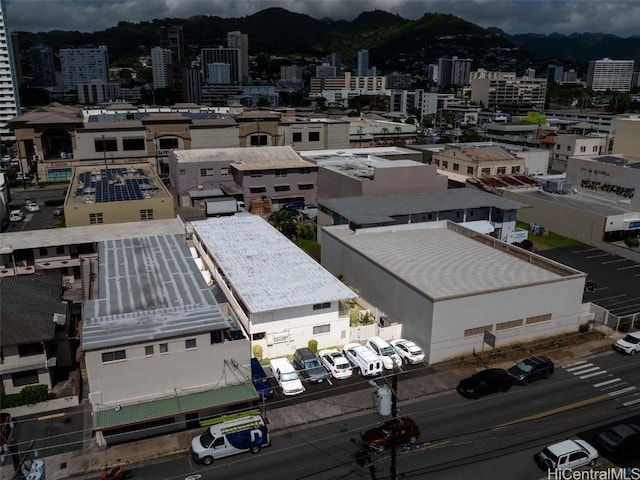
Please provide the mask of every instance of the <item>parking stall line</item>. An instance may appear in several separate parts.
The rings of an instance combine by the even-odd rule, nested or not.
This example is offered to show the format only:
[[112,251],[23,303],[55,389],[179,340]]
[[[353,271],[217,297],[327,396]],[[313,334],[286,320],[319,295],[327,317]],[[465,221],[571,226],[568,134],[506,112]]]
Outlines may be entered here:
[[629,401],[623,403],[623,406],[629,406],[634,405],[640,403],[640,398],[639,398]]
[[609,261],[603,262],[600,263],[603,265],[605,265],[614,263],[625,262],[629,261],[628,259],[622,258],[621,259]]
[[583,379],[590,378],[596,376],[607,374],[608,372],[604,370],[601,370],[601,371],[581,376],[578,378]]
[[626,270],[636,268],[640,268],[640,264],[634,264],[634,265],[617,268],[616,270]]
[[589,259],[596,258],[606,257],[611,255],[607,253],[603,253],[605,254],[597,255],[588,256],[585,258]]
[[623,389],[611,392],[608,393],[609,396],[614,397],[612,396],[617,396],[622,394],[627,393],[636,389],[638,387],[632,386],[631,386]]
[[594,387],[600,387],[614,383],[621,382],[621,380],[620,378],[617,378],[613,379],[596,384],[593,384]]

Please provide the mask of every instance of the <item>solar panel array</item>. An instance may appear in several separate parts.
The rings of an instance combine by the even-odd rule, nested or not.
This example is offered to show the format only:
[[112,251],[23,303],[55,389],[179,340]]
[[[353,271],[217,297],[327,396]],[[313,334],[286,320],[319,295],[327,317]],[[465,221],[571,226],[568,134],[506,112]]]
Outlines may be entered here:
[[109,168],[87,172],[79,173],[79,186],[76,190],[75,195],[77,197],[83,198],[85,202],[90,203],[119,202],[122,201],[141,200],[153,196],[159,189],[154,186],[144,170],[131,168]]

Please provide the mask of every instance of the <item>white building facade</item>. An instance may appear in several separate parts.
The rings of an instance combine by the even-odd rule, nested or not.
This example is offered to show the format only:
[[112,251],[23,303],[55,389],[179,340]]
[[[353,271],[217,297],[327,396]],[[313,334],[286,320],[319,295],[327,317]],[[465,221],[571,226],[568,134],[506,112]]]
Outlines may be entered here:
[[169,86],[168,73],[168,67],[172,62],[172,50],[160,47],[155,47],[151,49],[152,72],[153,76],[153,89],[167,88]]
[[14,58],[10,34],[7,25],[7,21],[5,13],[5,4],[4,0],[0,0],[0,97],[3,101],[0,101],[0,137],[4,139],[14,138],[7,126],[7,122],[11,119],[17,116],[20,111],[20,101],[18,91],[18,83],[16,66],[14,63]]
[[631,83],[634,70],[634,60],[614,60],[609,58],[605,58],[600,60],[593,60],[589,62],[589,68],[587,78],[587,86],[596,91],[603,91],[610,90],[622,92],[628,92],[631,87]]
[[103,81],[104,85],[108,83],[108,75],[109,65],[108,50],[106,46],[102,45],[96,48],[60,49],[60,58],[64,90],[69,91],[74,90],[77,84],[88,84],[95,80]]

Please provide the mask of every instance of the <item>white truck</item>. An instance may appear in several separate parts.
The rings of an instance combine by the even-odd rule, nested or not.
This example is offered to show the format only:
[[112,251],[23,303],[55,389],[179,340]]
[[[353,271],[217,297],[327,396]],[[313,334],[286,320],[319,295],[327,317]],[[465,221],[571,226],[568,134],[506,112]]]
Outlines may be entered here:
[[296,395],[304,392],[305,390],[297,372],[288,359],[283,357],[284,358],[275,358],[270,361],[270,367],[274,377],[282,389],[282,393],[287,396]]
[[205,422],[210,424],[205,432],[192,440],[191,446],[192,458],[197,463],[211,464],[217,459],[249,451],[254,454],[260,452],[262,447],[270,446],[270,437],[263,418],[258,414],[239,416],[230,420],[223,417]]

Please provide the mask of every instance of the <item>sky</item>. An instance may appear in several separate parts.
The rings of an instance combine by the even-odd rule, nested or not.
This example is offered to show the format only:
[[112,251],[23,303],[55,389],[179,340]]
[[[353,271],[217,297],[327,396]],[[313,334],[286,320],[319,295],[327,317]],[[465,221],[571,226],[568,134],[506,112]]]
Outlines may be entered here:
[[227,18],[248,16],[266,8],[277,6],[298,13],[303,13],[318,19],[323,18],[353,20],[360,12],[378,9],[397,14],[404,18],[414,20],[420,18],[426,13],[450,13],[483,27],[497,27],[510,34],[523,33],[559,33],[566,34],[587,32],[615,34],[624,37],[640,34],[640,0],[100,0],[5,0],[6,21],[10,31],[45,32],[55,30],[90,32],[99,31],[116,25],[123,20],[135,23],[167,18],[187,18],[194,15],[209,15]]

